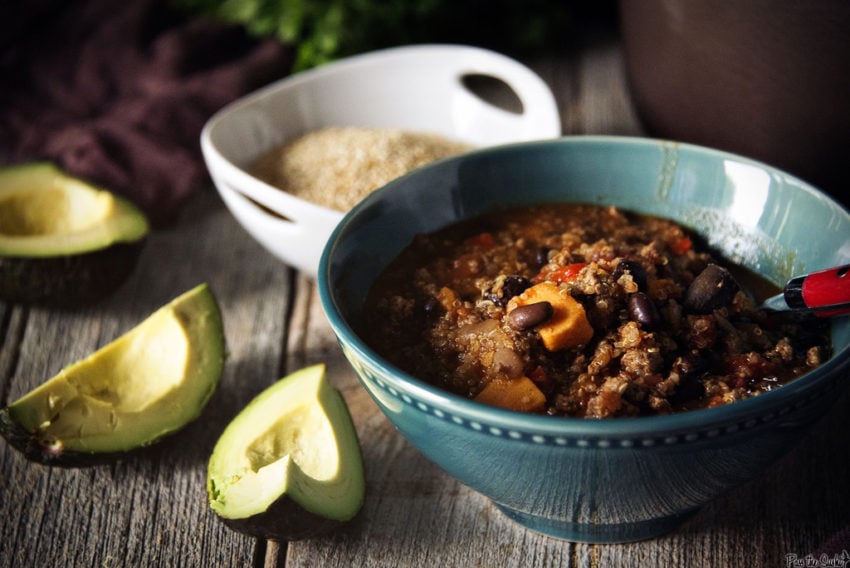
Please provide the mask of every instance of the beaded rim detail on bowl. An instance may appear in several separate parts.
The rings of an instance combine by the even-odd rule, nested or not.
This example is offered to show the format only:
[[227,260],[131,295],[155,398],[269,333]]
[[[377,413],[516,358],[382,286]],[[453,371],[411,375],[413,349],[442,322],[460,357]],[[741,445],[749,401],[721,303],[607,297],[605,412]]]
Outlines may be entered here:
[[[648,436],[630,438],[591,436],[573,438],[564,436],[526,432],[519,429],[488,425],[479,420],[463,417],[414,399],[366,371],[362,366],[351,361],[361,380],[369,381],[386,393],[411,408],[482,434],[545,446],[570,447],[581,449],[628,449],[639,447],[673,446],[720,438],[727,435],[731,435],[767,424],[794,411],[802,410],[823,397],[837,385],[837,381],[833,381],[823,390],[814,391],[791,406],[785,406],[774,412],[769,412],[756,418],[750,416],[745,420],[724,426],[705,429],[695,432],[654,437]],[[782,425],[788,427],[798,424],[796,420]],[[798,422],[803,423],[810,421],[805,419]]]

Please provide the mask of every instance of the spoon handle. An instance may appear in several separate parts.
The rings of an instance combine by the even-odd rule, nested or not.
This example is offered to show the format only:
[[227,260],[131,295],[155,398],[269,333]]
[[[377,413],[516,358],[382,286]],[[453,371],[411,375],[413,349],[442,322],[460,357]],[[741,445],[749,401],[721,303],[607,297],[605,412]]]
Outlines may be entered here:
[[791,310],[802,310],[813,311],[824,317],[830,317],[850,313],[850,264],[797,276],[789,280],[784,289],[783,294],[785,300]]

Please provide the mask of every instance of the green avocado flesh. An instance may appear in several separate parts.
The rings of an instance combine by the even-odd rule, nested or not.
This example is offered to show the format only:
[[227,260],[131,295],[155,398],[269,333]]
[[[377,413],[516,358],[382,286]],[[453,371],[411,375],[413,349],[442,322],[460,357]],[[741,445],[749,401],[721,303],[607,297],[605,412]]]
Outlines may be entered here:
[[130,331],[87,357],[64,368],[55,376],[0,411],[0,433],[32,460],[62,465],[62,461],[85,463],[87,457],[118,454],[151,444],[166,435],[175,432],[197,417],[216,388],[223,369],[224,339],[220,310],[208,285],[202,284],[178,297],[156,311]]
[[116,243],[137,241],[147,234],[148,226],[145,216],[134,206],[122,198],[64,173],[50,163],[35,163],[10,167],[0,170],[0,256],[27,257],[39,258],[83,253],[104,248]]
[[0,299],[17,302],[72,304],[93,301],[111,292],[128,276],[134,265],[149,229],[147,220],[142,212],[126,200],[65,173],[50,163],[32,163],[0,169]]
[[315,365],[297,371],[278,381],[255,398],[227,427],[216,444],[208,465],[207,488],[210,506],[231,528],[264,538],[291,540],[316,536],[352,519],[360,511],[365,495],[364,467],[357,434],[343,397],[327,380],[324,365]]

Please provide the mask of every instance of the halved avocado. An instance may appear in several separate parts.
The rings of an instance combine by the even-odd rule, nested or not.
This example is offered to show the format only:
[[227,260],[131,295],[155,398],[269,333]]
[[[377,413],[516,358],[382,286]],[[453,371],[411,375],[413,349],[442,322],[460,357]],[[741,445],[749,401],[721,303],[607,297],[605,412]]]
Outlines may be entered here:
[[0,169],[0,301],[70,306],[90,303],[111,294],[132,272],[149,229],[147,220],[143,213],[128,201],[108,191],[69,175],[50,163],[38,162]]
[[205,283],[178,297],[155,312],[134,328],[88,357],[61,370],[57,375],[0,411],[0,433],[29,459],[46,464],[72,466],[90,465],[114,459],[132,450],[146,446],[180,429],[198,416],[217,386],[223,369],[224,339],[220,312],[213,294]]
[[365,495],[365,476],[359,440],[343,396],[327,381],[324,365],[315,365],[295,372],[280,380],[258,395],[225,429],[215,447],[208,465],[207,490],[210,507],[232,529],[258,537],[276,540],[296,540],[321,535],[351,520],[361,509]]

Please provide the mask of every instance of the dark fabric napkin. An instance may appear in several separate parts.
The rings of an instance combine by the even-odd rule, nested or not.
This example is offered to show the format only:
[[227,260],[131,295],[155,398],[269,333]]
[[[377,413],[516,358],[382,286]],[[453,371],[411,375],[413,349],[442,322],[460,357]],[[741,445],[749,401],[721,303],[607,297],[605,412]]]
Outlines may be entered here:
[[156,226],[173,222],[185,198],[208,182],[200,151],[199,136],[204,123],[216,110],[245,93],[288,73],[292,61],[290,49],[273,40],[258,41],[248,37],[241,29],[178,14],[163,0],[19,0],[6,7],[0,25],[0,161],[14,163],[45,159],[131,199],[145,211]]
[[825,558],[828,559],[839,559],[843,560],[843,564],[841,563],[835,564],[839,566],[850,566],[850,524],[831,536],[819,546],[817,550],[813,552],[811,556],[818,560]]

